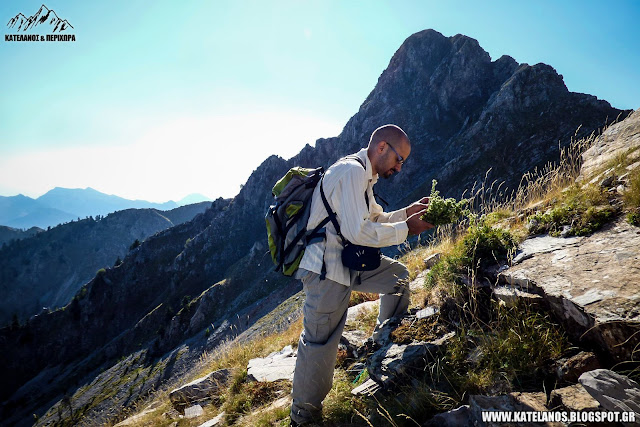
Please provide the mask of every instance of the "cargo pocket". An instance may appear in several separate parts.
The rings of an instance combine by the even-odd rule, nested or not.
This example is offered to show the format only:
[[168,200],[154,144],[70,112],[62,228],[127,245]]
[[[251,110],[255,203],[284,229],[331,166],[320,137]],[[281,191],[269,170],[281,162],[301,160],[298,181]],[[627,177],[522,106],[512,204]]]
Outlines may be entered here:
[[304,321],[303,319],[306,341],[317,344],[324,344],[328,339],[332,331],[330,329],[330,315],[326,313],[319,313],[305,309],[304,312]]

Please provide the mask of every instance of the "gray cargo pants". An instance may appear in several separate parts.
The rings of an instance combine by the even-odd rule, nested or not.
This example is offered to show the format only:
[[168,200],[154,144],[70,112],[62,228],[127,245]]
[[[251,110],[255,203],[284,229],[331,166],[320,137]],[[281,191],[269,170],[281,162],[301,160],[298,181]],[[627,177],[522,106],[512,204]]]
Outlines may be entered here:
[[299,424],[321,418],[322,401],[331,389],[338,345],[344,328],[351,290],[381,294],[378,324],[392,317],[404,314],[408,309],[410,298],[408,283],[408,271],[404,265],[383,255],[380,267],[376,270],[364,272],[351,271],[351,288],[327,279],[321,281],[318,274],[310,272],[301,277],[306,297],[303,313],[304,317],[303,324],[304,328],[299,340],[297,358],[293,382],[291,418]]

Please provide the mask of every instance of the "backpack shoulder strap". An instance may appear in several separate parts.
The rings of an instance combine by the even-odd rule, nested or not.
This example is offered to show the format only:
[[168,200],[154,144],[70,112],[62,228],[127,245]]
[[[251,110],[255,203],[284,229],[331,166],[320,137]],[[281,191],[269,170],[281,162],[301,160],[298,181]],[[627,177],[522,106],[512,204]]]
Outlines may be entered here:
[[347,155],[349,156],[345,156],[344,159],[356,160],[363,168],[364,169],[366,170],[366,165],[365,163],[359,156],[355,155]]
[[[350,155],[343,158],[346,158],[344,159],[356,160],[363,168],[366,172],[366,164],[359,156],[355,155]],[[367,208],[368,210],[370,206],[369,197],[367,191],[365,191],[364,195]]]

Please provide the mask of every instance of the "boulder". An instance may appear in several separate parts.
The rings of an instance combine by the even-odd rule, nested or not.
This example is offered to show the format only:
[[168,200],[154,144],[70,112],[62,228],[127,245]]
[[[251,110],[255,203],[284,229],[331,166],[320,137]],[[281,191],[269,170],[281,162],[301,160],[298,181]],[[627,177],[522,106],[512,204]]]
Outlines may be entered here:
[[428,342],[415,342],[408,344],[395,344],[389,340],[386,344],[376,351],[367,361],[367,367],[370,377],[378,383],[384,388],[392,386],[400,377],[405,376],[416,370],[421,371],[430,363],[443,351],[448,340],[454,336],[455,332],[450,332],[438,339]]
[[[343,332],[340,342],[346,345],[350,349],[356,349],[360,348],[364,344],[368,337],[366,333],[360,330],[356,330],[344,331]],[[358,355],[356,354],[353,356],[357,357]]]
[[635,412],[636,421],[640,423],[640,385],[636,382],[625,376],[606,369],[597,369],[582,374],[579,379],[580,383],[589,394],[604,408],[610,411]]
[[[500,427],[509,426],[537,426],[560,427],[564,425],[558,422],[537,422],[529,421],[495,422],[483,421],[482,414],[488,412],[504,412],[517,413],[522,416],[524,412],[532,413],[533,412],[539,413],[548,412],[541,403],[543,400],[542,393],[513,393],[508,395],[492,396],[472,395],[469,399],[469,413],[474,426]],[[547,415],[553,416],[551,413]]]
[[378,299],[373,301],[366,301],[362,303],[348,308],[346,324],[351,326],[355,321],[357,316],[361,313],[366,310],[375,310],[377,313],[380,302]]
[[218,395],[220,388],[224,386],[231,373],[230,369],[223,369],[211,373],[204,377],[195,380],[181,387],[170,392],[169,396],[172,406],[182,412],[186,407],[198,402],[203,402],[214,398]]
[[551,392],[548,406],[551,410],[558,411],[596,411],[599,407],[599,403],[585,390],[583,386],[579,384],[574,385],[554,390]]
[[574,383],[578,381],[578,379],[582,373],[601,368],[599,361],[594,353],[583,351],[571,357],[560,359],[555,363],[555,367],[556,375],[559,380]]
[[522,290],[541,295],[549,307],[575,341],[584,347],[597,349],[605,359],[615,362],[630,360],[633,351],[640,343],[640,270],[637,265],[640,254],[640,237],[636,227],[629,225],[623,217],[591,236],[564,239],[547,236],[539,236],[528,239],[521,245],[516,264],[499,274],[499,282]]
[[484,422],[482,418],[482,412],[515,412],[515,407],[514,402],[512,397],[508,395],[494,396],[471,395],[469,399],[469,413],[474,425],[487,426],[510,425],[506,423],[498,423]]
[[295,352],[290,345],[280,351],[271,353],[267,357],[251,359],[248,364],[247,378],[252,381],[271,382],[279,380],[292,380],[296,362]]

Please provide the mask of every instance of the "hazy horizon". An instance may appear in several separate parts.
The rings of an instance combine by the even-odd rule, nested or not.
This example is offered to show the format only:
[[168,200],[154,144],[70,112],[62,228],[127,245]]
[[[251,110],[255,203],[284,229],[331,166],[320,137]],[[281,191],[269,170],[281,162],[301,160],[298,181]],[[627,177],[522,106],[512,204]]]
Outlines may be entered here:
[[[640,55],[632,42],[639,39],[640,2],[620,1],[606,9],[597,1],[519,3],[504,0],[481,5],[470,1],[373,1],[365,3],[334,1],[273,1],[157,2],[129,1],[91,2],[54,0],[44,4],[74,27],[65,33],[76,35],[76,42],[1,42],[0,55],[5,76],[0,86],[3,96],[0,105],[0,196],[23,194],[34,199],[54,188],[87,188],[129,199],[161,203],[199,193],[212,199],[235,196],[255,168],[271,154],[289,158],[316,139],[337,136],[371,91],[396,50],[408,36],[429,27],[449,37],[459,33],[476,39],[494,60],[505,54],[524,64],[547,63],[562,74],[569,91],[592,94],[623,110],[640,108],[640,87],[637,83]],[[5,35],[18,33],[5,24],[17,14],[33,15],[44,2],[8,0],[0,3],[0,13]],[[42,27],[27,33],[47,33]]]

